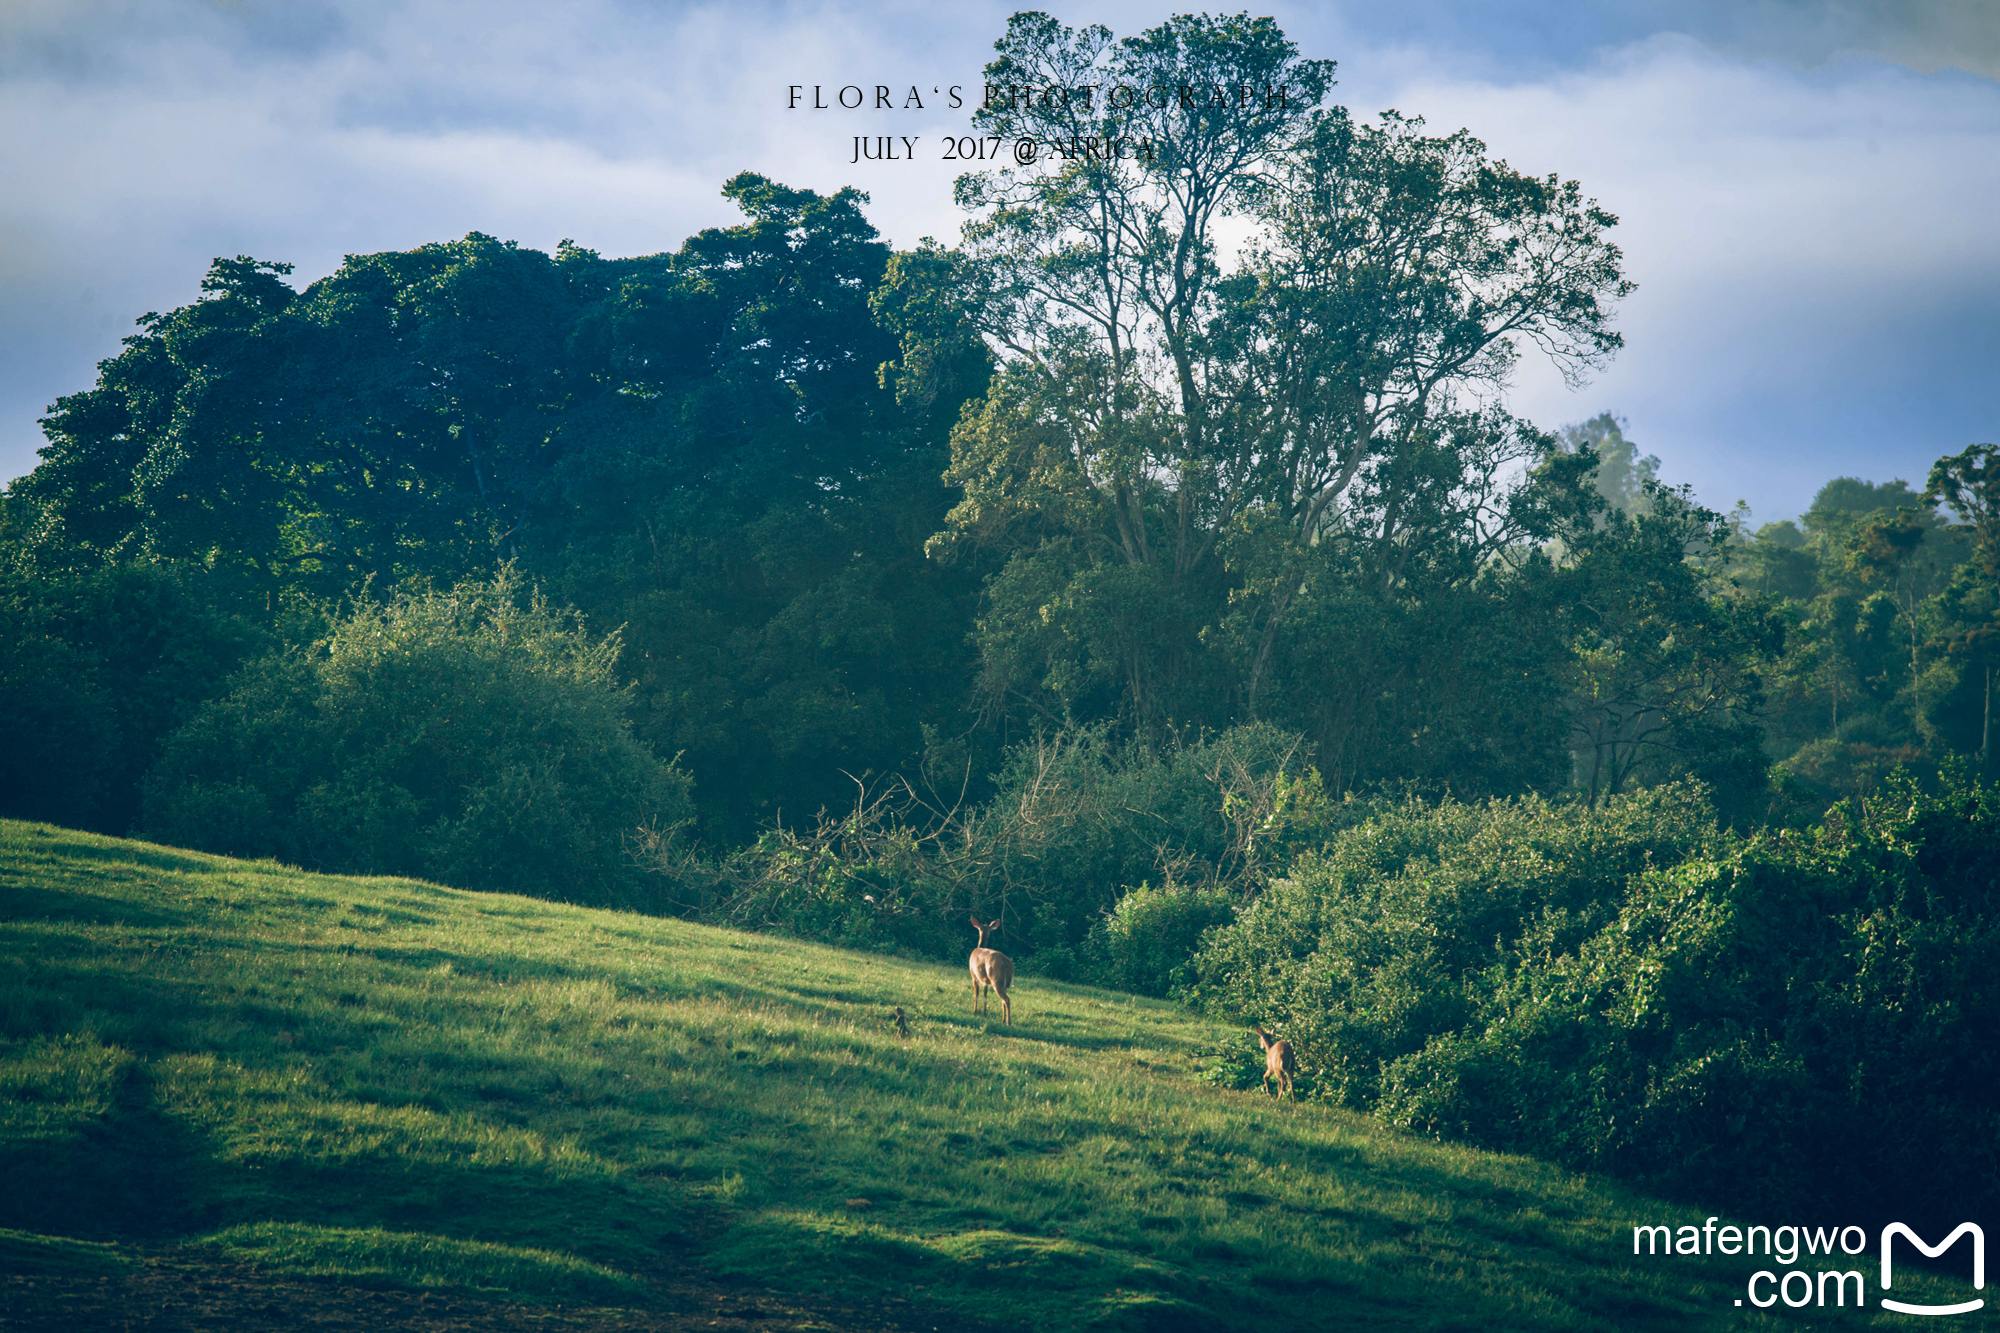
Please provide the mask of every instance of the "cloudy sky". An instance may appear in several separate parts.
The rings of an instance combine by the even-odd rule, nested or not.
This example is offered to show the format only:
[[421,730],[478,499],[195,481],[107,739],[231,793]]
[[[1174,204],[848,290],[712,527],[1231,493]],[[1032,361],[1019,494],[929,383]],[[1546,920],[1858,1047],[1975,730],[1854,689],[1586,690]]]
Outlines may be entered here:
[[[57,396],[84,388],[139,314],[192,301],[210,258],[240,253],[293,262],[300,285],[334,270],[343,256],[486,232],[546,250],[566,236],[609,255],[672,250],[691,230],[736,220],[717,187],[745,167],[797,186],[868,190],[873,221],[894,244],[957,234],[941,140],[966,124],[931,88],[979,90],[981,68],[1013,5],[979,3],[682,4],[636,0],[398,0],[9,0],[0,11],[0,480],[28,471],[42,442],[36,420]],[[1797,514],[1832,475],[1921,480],[1933,458],[2000,435],[2000,5],[1988,0],[1407,0],[1265,5],[1305,54],[1339,61],[1337,99],[1362,115],[1393,107],[1445,130],[1467,126],[1518,169],[1572,177],[1623,220],[1617,234],[1640,290],[1621,309],[1626,351],[1581,392],[1532,363],[1517,378],[1511,406],[1547,427],[1614,410],[1666,474],[1720,507],[1747,498],[1759,522]],[[790,86],[921,88],[926,110],[787,110]],[[1119,1],[1050,7],[1066,23],[1102,22],[1121,35],[1158,23],[1171,8]],[[855,134],[919,136],[916,161],[852,163]]]

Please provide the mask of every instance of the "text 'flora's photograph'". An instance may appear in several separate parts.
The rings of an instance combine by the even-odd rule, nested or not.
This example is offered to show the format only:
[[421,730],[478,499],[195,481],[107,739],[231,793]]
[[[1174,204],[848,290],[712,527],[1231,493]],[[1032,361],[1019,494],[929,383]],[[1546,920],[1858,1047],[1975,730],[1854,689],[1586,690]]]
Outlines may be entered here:
[[1201,1333],[1278,1329],[1754,1330],[1978,1326],[2000,1197],[2000,810],[2000,10],[1950,1],[1285,4],[1270,12],[827,4],[29,0],[0,14],[0,1104],[0,1326],[34,1330],[215,1329]]

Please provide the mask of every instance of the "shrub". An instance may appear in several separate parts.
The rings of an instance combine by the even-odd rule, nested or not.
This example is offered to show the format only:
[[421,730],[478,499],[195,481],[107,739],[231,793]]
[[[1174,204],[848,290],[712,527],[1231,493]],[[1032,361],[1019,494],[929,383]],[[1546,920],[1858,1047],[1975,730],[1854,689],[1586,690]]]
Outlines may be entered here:
[[[1265,724],[1251,724],[1158,748],[1114,742],[1104,726],[1068,729],[1013,747],[1004,758],[993,798],[966,820],[960,840],[977,902],[1009,904],[1009,923],[1044,947],[1091,953],[1102,944],[1126,958],[1127,943],[1110,941],[1129,928],[1155,929],[1138,921],[1105,924],[1132,886],[1149,884],[1232,886],[1230,894],[1202,896],[1195,912],[1204,925],[1218,919],[1216,903],[1234,898],[1297,852],[1304,834],[1327,815],[1317,775],[1305,764],[1301,737]],[[1169,933],[1191,950],[1199,933],[1174,926]],[[1163,978],[1158,966],[1147,962],[1140,971]],[[1157,915],[1169,902],[1163,898],[1145,910]]]
[[1191,967],[1196,1000],[1279,1026],[1313,1062],[1321,1089],[1352,1107],[1374,1106],[1385,1066],[1476,1020],[1488,989],[1528,957],[1570,950],[1613,917],[1630,876],[1655,863],[1673,864],[1723,842],[1700,786],[1685,783],[1610,799],[1598,813],[1533,797],[1474,804],[1414,800],[1376,803],[1361,822],[1336,834],[1322,852],[1305,854],[1230,925],[1216,932]]
[[632,738],[613,674],[618,641],[589,637],[575,613],[557,612],[505,570],[490,583],[397,594],[381,604],[357,601],[311,649],[259,661],[173,738],[145,784],[144,829],[153,839],[238,855],[270,856],[323,871],[417,875],[452,885],[604,904],[642,905],[650,888],[625,853],[624,837],[642,825],[671,825],[687,818],[689,779]]
[[1185,982],[1185,968],[1207,931],[1232,920],[1238,895],[1231,889],[1220,884],[1195,885],[1169,884],[1156,889],[1143,882],[1124,896],[1094,924],[1087,941],[1088,979],[1100,985],[1161,998]]
[[1681,788],[1627,799],[1599,815],[1531,803],[1405,811],[1354,830],[1211,941],[1196,966],[1211,1001],[1277,1014],[1328,1092],[1409,1130],[1621,1173],[1660,1189],[1745,1208],[1815,1208],[1863,1219],[1960,1217],[2000,1201],[1999,988],[1987,963],[2000,937],[2000,798],[1959,774],[1928,796],[1908,777],[1887,782],[1881,799],[1837,807],[1813,830],[1724,838],[1702,823],[1696,794]]
[[[1345,816],[1329,804],[1312,769],[1289,776],[1301,739],[1268,726],[1250,725],[1156,751],[1111,741],[1107,727],[1063,729],[1008,750],[991,799],[969,810],[899,776],[859,789],[853,809],[766,831],[755,844],[718,857],[669,836],[654,837],[646,849],[667,893],[687,911],[722,924],[769,928],[837,943],[942,958],[965,954],[967,913],[1004,920],[1002,941],[1026,973],[1083,979],[1165,995],[1205,929],[1221,922],[1268,865],[1283,865],[1317,829]],[[1170,888],[1144,888],[1157,876]]]

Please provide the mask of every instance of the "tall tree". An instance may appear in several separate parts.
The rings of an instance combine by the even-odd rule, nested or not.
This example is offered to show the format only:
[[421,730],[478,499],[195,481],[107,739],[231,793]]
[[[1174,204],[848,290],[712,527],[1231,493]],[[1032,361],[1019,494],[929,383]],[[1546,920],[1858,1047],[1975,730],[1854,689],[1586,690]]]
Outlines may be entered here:
[[1972,673],[1979,687],[1979,756],[1989,770],[1993,764],[1993,697],[1996,672],[2000,672],[2000,447],[1987,443],[1972,445],[1935,463],[1927,478],[1923,500],[1948,507],[1963,528],[1969,529],[1975,539],[1975,559],[1962,566],[1940,600],[1946,650]]
[[1973,532],[1979,560],[1991,577],[2000,580],[2000,446],[1988,443],[1971,445],[1957,454],[1940,459],[1931,469],[1922,498],[1927,505],[1944,504],[1956,515],[1959,523]]
[[[1321,577],[1357,578],[1382,598],[1449,564],[1464,579],[1576,516],[1573,470],[1543,467],[1553,443],[1484,407],[1528,343],[1579,376],[1617,349],[1609,304],[1630,290],[1605,232],[1616,222],[1571,183],[1516,174],[1465,133],[1438,138],[1394,113],[1369,126],[1320,107],[1332,68],[1303,59],[1270,21],[1185,16],[1124,42],[1035,14],[1015,16],[986,75],[997,94],[980,115],[996,133],[1057,144],[1052,157],[961,179],[959,197],[971,210],[962,298],[984,326],[1003,365],[986,399],[955,433],[951,478],[966,490],[937,549],[971,538],[1013,561],[992,585],[986,649],[989,688],[1053,708],[1112,707],[1150,733],[1171,723],[1254,716],[1287,620]],[[1251,220],[1255,235],[1227,272],[1214,224],[1233,209]],[[1226,635],[1211,634],[1226,613],[1239,623]]]
[[1767,768],[1759,719],[1765,663],[1783,650],[1783,624],[1764,598],[1725,596],[1716,561],[1693,558],[1715,553],[1731,535],[1724,517],[1693,502],[1687,491],[1651,483],[1641,514],[1613,511],[1604,527],[1575,537],[1576,563],[1564,573],[1563,607],[1575,638],[1570,730],[1580,769],[1576,780],[1592,804],[1624,790],[1643,774],[1656,780],[1689,771],[1709,782],[1724,813],[1737,818],[1750,812]]

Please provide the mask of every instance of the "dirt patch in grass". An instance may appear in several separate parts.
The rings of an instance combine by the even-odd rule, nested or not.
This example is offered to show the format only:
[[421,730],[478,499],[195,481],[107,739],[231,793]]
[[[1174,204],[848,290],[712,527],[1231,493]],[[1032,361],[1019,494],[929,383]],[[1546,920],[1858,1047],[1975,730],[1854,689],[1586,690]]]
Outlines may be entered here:
[[378,1289],[325,1280],[278,1278],[203,1246],[131,1250],[139,1260],[122,1272],[0,1275],[0,1328],[47,1333],[75,1333],[76,1329],[167,1331],[223,1328],[244,1333],[313,1330],[335,1333],[406,1330],[412,1333],[500,1333],[513,1330],[574,1330],[578,1333],[774,1333],[778,1330],[814,1330],[818,1333],[926,1333],[947,1327],[974,1333],[981,1327],[954,1315],[948,1322],[900,1300],[873,1307],[820,1300],[743,1283],[719,1281],[667,1258],[644,1276],[652,1294],[648,1309],[623,1309],[537,1305],[451,1294]]

